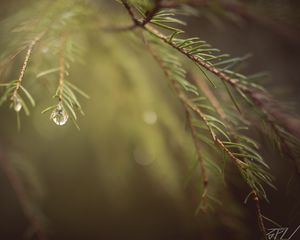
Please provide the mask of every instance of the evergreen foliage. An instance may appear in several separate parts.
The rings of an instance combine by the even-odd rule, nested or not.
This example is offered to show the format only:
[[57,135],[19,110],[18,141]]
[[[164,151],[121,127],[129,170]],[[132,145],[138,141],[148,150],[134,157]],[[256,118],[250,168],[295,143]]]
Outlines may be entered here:
[[[229,162],[233,164],[249,187],[249,194],[257,204],[257,215],[262,234],[266,234],[264,224],[265,218],[261,212],[259,200],[268,200],[265,188],[268,186],[275,189],[273,178],[268,165],[262,156],[258,141],[250,137],[249,129],[260,128],[284,157],[289,157],[299,172],[300,143],[297,136],[285,120],[290,116],[279,112],[282,108],[265,88],[257,83],[265,74],[245,75],[238,70],[250,56],[233,57],[212,46],[200,37],[186,37],[183,30],[186,25],[181,16],[191,14],[191,4],[188,8],[189,1],[135,0],[124,0],[118,1],[131,20],[125,27],[123,24],[113,27],[109,21],[98,16],[93,8],[98,4],[92,1],[39,1],[33,9],[26,9],[2,22],[2,30],[7,33],[1,44],[7,48],[1,55],[1,94],[0,105],[7,104],[16,112],[19,126],[21,111],[30,116],[30,111],[37,103],[27,83],[29,76],[39,80],[48,80],[52,85],[53,105],[46,107],[42,113],[50,114],[50,118],[58,125],[64,125],[70,118],[77,128],[78,113],[83,114],[81,98],[89,98],[84,89],[84,80],[82,86],[77,87],[69,76],[74,62],[84,63],[84,48],[88,41],[90,31],[110,31],[114,34],[124,34],[129,42],[133,39],[138,48],[145,47],[154,58],[165,75],[172,89],[182,104],[193,143],[197,153],[197,159],[193,169],[199,169],[201,174],[201,197],[199,206],[196,211],[212,208],[214,204],[219,204],[219,197],[210,186],[212,178],[219,177],[218,181],[222,182],[225,174],[223,166]],[[105,28],[99,29],[98,21],[109,22]],[[15,79],[7,79],[10,71],[18,74]],[[257,123],[262,121],[266,124],[262,127]],[[196,171],[191,171],[188,181]],[[17,61],[21,61],[21,67],[19,70]]]

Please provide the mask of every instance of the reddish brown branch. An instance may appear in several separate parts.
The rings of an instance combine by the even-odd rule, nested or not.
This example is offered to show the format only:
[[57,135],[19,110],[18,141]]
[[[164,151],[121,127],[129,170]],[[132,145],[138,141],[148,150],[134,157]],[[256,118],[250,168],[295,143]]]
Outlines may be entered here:
[[187,57],[218,77],[223,81],[231,85],[233,88],[242,92],[250,98],[257,107],[275,119],[286,129],[291,133],[299,138],[300,138],[300,121],[288,114],[284,113],[280,109],[282,108],[276,102],[272,100],[271,96],[267,93],[257,89],[251,88],[243,84],[236,78],[232,78],[218,69],[211,65],[205,62],[196,56],[190,53],[186,50],[177,46],[174,42],[168,40],[170,39],[151,26],[145,26],[145,29],[150,33],[157,37],[173,48],[185,55]]
[[150,11],[146,14],[146,18],[143,20],[142,25],[145,25],[150,22],[155,15],[162,7],[161,2],[162,4],[162,0],[155,0],[155,4],[152,10]]
[[134,23],[135,26],[140,26],[141,24],[141,22],[135,17],[134,12],[133,12],[131,7],[128,3],[127,0],[121,0],[122,3],[125,8],[129,14]]
[[59,101],[62,101],[63,99],[64,86],[65,78],[65,47],[68,36],[66,32],[62,37],[61,40],[60,52],[59,65],[60,70],[59,71],[59,93],[58,98],[59,96]]
[[267,235],[266,229],[264,224],[263,217],[261,210],[259,199],[257,194],[254,190],[252,193],[254,202],[255,202],[256,212],[258,224],[260,228],[260,230],[265,240],[268,240]]
[[[29,59],[32,53],[33,48],[37,43],[43,37],[46,32],[47,31],[44,31],[36,36],[31,42],[28,47],[24,61],[22,66],[18,80],[16,84],[16,87],[12,95],[15,99],[17,95],[17,93],[22,83],[23,78],[28,65]],[[17,54],[21,52],[22,51],[18,52],[14,55],[12,57],[14,58]]]
[[[202,180],[203,190],[203,192],[201,197],[203,201],[204,210],[205,209],[207,201],[208,185],[209,182],[208,177],[203,157],[202,158],[202,153],[200,145],[198,140],[197,139],[197,130],[194,126],[192,122],[192,118],[191,113],[189,110],[189,108],[186,104],[186,102],[183,102],[184,105],[187,113],[188,123],[191,131],[191,135],[197,152],[197,157],[199,162]],[[155,59],[162,69],[167,77],[167,78],[171,78],[169,71],[166,70],[160,58],[152,49],[145,39],[144,40],[146,44],[147,48],[153,57]],[[177,87],[175,83],[172,79],[170,79],[172,83],[172,85],[175,91],[178,95],[180,95],[180,91]]]

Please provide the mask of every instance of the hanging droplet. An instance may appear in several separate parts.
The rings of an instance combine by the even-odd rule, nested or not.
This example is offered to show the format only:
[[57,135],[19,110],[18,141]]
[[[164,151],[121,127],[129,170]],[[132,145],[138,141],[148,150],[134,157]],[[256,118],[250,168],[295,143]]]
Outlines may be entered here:
[[22,104],[20,98],[21,97],[15,96],[14,95],[12,99],[13,103],[13,107],[16,112],[20,112],[20,111],[22,108]]
[[54,123],[60,126],[65,124],[67,122],[68,118],[69,117],[62,104],[60,102],[57,106],[57,107],[51,114],[50,119],[52,119]]

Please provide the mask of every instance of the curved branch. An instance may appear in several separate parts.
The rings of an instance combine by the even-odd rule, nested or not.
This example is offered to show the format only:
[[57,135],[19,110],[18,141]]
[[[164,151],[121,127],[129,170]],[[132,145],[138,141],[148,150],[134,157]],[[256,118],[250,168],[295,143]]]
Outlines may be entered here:
[[[27,67],[28,65],[29,59],[32,53],[33,48],[39,40],[43,37],[46,32],[47,31],[45,31],[41,33],[34,38],[29,45],[28,48],[24,61],[22,66],[18,80],[16,84],[16,87],[14,91],[12,96],[15,97],[16,97],[18,91],[22,83],[23,78]],[[12,56],[14,57],[20,52],[17,52],[18,53]]]
[[262,91],[257,89],[251,88],[241,83],[239,79],[231,77],[225,73],[222,72],[217,68],[211,65],[192,54],[185,49],[180,47],[167,36],[162,33],[152,26],[147,25],[143,25],[135,16],[129,4],[124,0],[122,0],[123,5],[125,6],[134,23],[136,27],[140,27],[150,33],[176,50],[187,57],[189,59],[196,63],[215,75],[221,80],[230,85],[238,91],[240,91],[251,99],[254,104],[262,111],[268,115],[275,119],[286,129],[298,138],[300,139],[300,121],[293,117],[288,114],[284,113],[280,111],[281,107],[276,103],[268,93]]

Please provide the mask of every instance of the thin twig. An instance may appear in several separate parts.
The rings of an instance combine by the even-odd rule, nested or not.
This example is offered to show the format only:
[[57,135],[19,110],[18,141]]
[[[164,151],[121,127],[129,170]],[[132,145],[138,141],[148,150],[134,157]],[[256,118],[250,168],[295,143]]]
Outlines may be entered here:
[[150,22],[157,12],[161,9],[162,5],[161,6],[162,0],[155,0],[155,4],[152,10],[148,12],[145,18],[142,22],[142,24],[143,26]]
[[60,54],[60,60],[59,69],[60,67],[59,76],[59,91],[58,95],[59,101],[62,101],[64,89],[65,73],[65,47],[67,39],[67,34],[64,34],[61,41]]
[[139,26],[145,26],[140,24],[142,23],[135,17],[133,10],[132,12],[132,10],[131,6],[128,4],[127,0],[121,0],[122,3],[125,8],[129,14],[134,23],[134,25]]
[[41,33],[34,38],[29,45],[28,48],[20,73],[18,80],[16,84],[16,87],[12,95],[13,98],[16,98],[17,94],[18,91],[22,83],[23,78],[27,67],[28,65],[29,59],[32,53],[33,48],[39,40],[43,37],[46,32],[47,31],[45,31]]
[[151,10],[147,13],[145,18],[142,20],[137,19],[134,14],[130,6],[126,0],[122,0],[122,3],[125,8],[126,8],[130,15],[132,20],[133,20],[133,24],[131,24],[127,26],[113,26],[101,28],[101,30],[107,31],[110,32],[116,32],[129,31],[134,29],[138,27],[139,26],[144,26],[149,23],[158,11],[163,7],[161,4],[162,0],[155,0],[155,4],[152,10]]
[[[191,113],[189,110],[188,106],[184,103],[183,103],[187,112],[188,123],[191,131],[191,135],[197,152],[197,157],[200,165],[201,177],[202,177],[203,191],[201,198],[202,198],[203,202],[204,210],[207,202],[208,184],[209,183],[208,176],[205,165],[204,160],[202,156],[202,153],[200,145],[197,139],[197,131],[193,124],[192,119]],[[151,47],[148,42],[147,43],[144,37],[144,41],[146,44],[147,48],[153,57],[158,63],[163,71],[164,71],[165,75],[169,78],[171,77],[169,73],[164,67],[162,62],[160,58],[156,53]],[[171,78],[171,82],[174,89],[178,95],[180,91],[173,80]]]
[[[237,141],[235,131],[230,122],[228,122],[228,119],[219,102],[215,96],[209,88],[205,81],[202,81],[197,77],[193,75],[194,80],[198,86],[203,92],[207,97],[215,109],[216,111],[220,116],[227,124],[228,127],[229,125],[230,132],[235,141],[236,139]],[[260,229],[264,237],[265,240],[266,238],[266,230],[264,225],[263,216],[261,212],[260,202],[256,192],[253,190],[251,194],[253,195],[253,199],[255,202],[256,209],[256,213]]]
[[260,202],[257,194],[256,191],[253,190],[252,192],[254,203],[255,201],[256,212],[258,223],[259,226],[262,234],[265,240],[269,239],[267,237],[266,227],[265,229],[265,227],[262,213],[261,212]]

